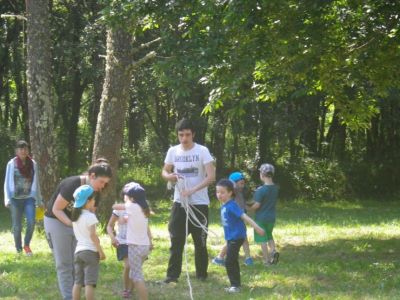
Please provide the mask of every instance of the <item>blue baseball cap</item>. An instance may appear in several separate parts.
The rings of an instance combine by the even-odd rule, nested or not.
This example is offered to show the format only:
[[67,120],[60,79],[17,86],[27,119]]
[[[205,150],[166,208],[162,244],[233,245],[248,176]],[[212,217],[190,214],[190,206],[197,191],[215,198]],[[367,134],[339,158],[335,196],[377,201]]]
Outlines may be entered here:
[[234,181],[232,182],[237,182],[241,180],[244,180],[245,179],[244,175],[240,172],[234,172],[229,175],[229,180]]
[[149,207],[149,206],[146,200],[146,194],[144,188],[139,184],[135,182],[128,182],[124,187],[122,192],[123,194],[129,196],[127,197],[132,197],[139,206],[144,209]]
[[93,196],[94,192],[93,188],[89,185],[83,185],[79,187],[74,191],[73,196],[75,200],[73,207],[76,208],[80,208],[84,206],[86,204],[87,200]]

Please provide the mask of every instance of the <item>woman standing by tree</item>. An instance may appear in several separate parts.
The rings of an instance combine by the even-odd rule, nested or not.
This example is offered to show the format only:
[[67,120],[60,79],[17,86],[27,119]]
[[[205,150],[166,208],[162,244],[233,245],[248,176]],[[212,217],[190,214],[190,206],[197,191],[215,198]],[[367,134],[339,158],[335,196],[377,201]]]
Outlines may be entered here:
[[63,299],[72,299],[72,290],[74,282],[74,254],[76,245],[76,241],[72,227],[71,214],[74,202],[73,192],[82,185],[87,184],[91,186],[95,192],[101,192],[112,177],[111,166],[103,160],[92,165],[88,170],[87,174],[69,177],[62,180],[48,203],[44,221],[46,236],[53,253],[55,261],[59,286]]
[[[33,235],[35,224],[35,205],[42,205],[39,183],[38,168],[36,163],[29,155],[29,147],[27,141],[19,140],[16,145],[16,156],[9,161],[7,165],[4,186],[4,196],[5,206],[10,208],[12,220],[12,230],[14,237],[15,246],[18,253],[21,253],[23,248],[27,256],[31,256],[32,252],[30,248],[30,242]],[[22,217],[25,213],[26,221],[26,230],[24,240],[24,246],[22,249],[22,240],[21,236],[22,226]]]

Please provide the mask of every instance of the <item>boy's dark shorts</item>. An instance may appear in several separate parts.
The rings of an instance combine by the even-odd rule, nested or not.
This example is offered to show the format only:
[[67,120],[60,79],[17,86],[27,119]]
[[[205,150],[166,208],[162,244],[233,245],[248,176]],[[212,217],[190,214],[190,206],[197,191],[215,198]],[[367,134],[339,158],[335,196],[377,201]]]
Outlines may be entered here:
[[92,285],[96,287],[99,271],[99,254],[100,253],[88,250],[78,251],[74,256],[75,278],[75,284],[84,286],[87,285]]
[[123,259],[128,257],[128,245],[126,244],[120,244],[119,246],[118,244],[117,251],[117,258],[119,261],[123,260]]

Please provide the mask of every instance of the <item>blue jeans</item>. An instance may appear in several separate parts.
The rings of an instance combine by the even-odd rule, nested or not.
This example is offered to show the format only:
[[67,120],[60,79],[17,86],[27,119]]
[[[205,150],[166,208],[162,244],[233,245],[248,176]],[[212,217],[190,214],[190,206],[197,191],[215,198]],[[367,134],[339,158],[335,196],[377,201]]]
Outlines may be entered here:
[[26,220],[27,225],[24,240],[24,246],[29,246],[33,235],[35,224],[35,198],[19,199],[13,199],[13,197],[10,201],[10,206],[12,222],[12,230],[14,237],[15,247],[18,252],[22,251],[22,241],[21,237],[22,227],[22,220],[23,214],[25,214]]

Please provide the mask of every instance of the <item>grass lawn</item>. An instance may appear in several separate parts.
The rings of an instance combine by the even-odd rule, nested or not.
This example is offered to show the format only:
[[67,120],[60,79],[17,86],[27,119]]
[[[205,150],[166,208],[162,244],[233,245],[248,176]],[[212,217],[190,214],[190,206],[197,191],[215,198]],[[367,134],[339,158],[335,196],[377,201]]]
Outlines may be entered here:
[[[400,299],[400,254],[400,202],[362,202],[306,203],[301,201],[287,202],[281,201],[278,208],[278,218],[274,235],[281,255],[279,264],[268,268],[261,264],[259,247],[252,245],[251,250],[257,261],[253,267],[241,266],[243,288],[241,294],[227,295],[223,289],[229,284],[224,268],[209,264],[209,278],[205,283],[195,280],[192,242],[188,248],[189,272],[191,279],[194,299],[357,299]],[[35,233],[31,246],[34,253],[34,257],[17,256],[15,252],[10,227],[9,211],[2,209],[0,213],[0,299],[60,299],[57,284],[54,262],[43,233],[39,229]],[[155,248],[144,265],[145,275],[149,289],[150,299],[190,299],[185,271],[176,286],[165,286],[155,283],[164,278],[169,255],[169,242],[167,228],[170,201],[165,201],[156,208],[157,215],[152,219],[151,224],[154,237]],[[107,256],[105,261],[101,262],[100,277],[96,291],[97,299],[120,299],[122,264],[116,260],[116,255],[110,244],[108,237],[104,235],[101,240]],[[209,238],[209,249],[210,259],[215,256],[223,242],[223,236],[219,221],[219,213],[217,208],[212,208],[210,215],[210,228],[217,236],[211,234]],[[252,231],[247,230],[252,243]]]

